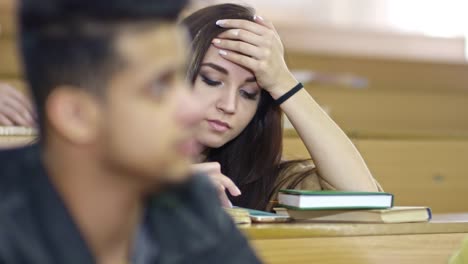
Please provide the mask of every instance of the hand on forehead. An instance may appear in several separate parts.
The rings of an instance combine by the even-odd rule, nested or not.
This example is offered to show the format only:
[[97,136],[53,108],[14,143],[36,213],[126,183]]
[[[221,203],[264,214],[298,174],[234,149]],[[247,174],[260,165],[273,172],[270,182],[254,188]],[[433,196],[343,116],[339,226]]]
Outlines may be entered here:
[[271,93],[275,90],[277,90],[282,86],[290,86],[297,81],[294,79],[287,66],[284,59],[284,48],[280,39],[272,23],[259,16],[255,16],[253,21],[238,19],[233,19],[219,20],[214,23],[219,26],[228,29],[216,38],[212,40],[213,45],[218,49],[218,53],[225,59],[248,69],[253,72],[259,85],[266,90]]

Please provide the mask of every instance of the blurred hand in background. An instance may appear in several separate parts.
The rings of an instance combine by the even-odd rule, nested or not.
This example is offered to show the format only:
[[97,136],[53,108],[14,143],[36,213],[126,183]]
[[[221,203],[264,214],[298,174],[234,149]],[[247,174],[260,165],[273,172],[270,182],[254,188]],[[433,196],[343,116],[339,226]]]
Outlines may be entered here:
[[25,95],[9,85],[4,83],[0,83],[0,126],[16,126],[35,127],[35,115],[31,100]]

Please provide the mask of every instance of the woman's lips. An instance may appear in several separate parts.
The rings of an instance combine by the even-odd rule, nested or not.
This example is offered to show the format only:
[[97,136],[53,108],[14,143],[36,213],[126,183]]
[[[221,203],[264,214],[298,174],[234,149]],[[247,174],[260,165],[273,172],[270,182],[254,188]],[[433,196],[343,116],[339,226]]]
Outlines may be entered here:
[[219,120],[207,120],[208,123],[211,128],[217,132],[225,132],[230,129],[230,127],[228,123],[223,122]]

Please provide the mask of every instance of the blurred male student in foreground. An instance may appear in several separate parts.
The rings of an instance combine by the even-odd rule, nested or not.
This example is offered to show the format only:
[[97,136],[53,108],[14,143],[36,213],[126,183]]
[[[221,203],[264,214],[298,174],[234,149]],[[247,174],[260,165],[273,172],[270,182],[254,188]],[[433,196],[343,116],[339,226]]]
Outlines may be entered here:
[[37,145],[0,153],[0,264],[35,263],[81,264],[92,263],[258,263],[257,259],[244,238],[219,206],[216,192],[203,177],[188,177],[187,170],[194,147],[191,132],[199,120],[201,109],[191,97],[184,82],[185,48],[185,32],[174,24],[178,14],[185,4],[184,0],[117,0],[109,1],[93,0],[23,0],[20,5],[20,41],[26,77],[37,107],[41,137]]

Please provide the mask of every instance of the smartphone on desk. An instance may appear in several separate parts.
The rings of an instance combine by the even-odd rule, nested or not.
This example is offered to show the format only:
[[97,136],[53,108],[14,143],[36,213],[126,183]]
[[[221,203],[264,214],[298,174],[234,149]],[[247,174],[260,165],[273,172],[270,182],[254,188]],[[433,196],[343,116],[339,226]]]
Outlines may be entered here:
[[264,211],[257,210],[245,208],[242,208],[248,211],[252,222],[257,223],[276,223],[287,222],[291,220],[290,216],[280,215]]

